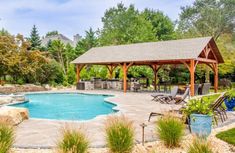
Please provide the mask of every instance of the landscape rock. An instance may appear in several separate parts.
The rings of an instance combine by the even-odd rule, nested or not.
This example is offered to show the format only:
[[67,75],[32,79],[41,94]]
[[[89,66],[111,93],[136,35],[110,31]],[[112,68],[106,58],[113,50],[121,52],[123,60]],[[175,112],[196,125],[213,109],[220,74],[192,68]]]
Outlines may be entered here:
[[0,96],[0,105],[4,104],[8,104],[13,102],[14,99],[12,97],[6,96]]
[[29,118],[29,113],[28,109],[24,108],[20,108],[5,106],[6,107],[1,107],[0,110],[0,121],[3,121],[11,125],[15,125],[14,126],[19,124],[23,121]]
[[7,94],[17,93],[22,92],[28,92],[43,91],[47,91],[48,89],[42,86],[39,86],[31,84],[27,84],[23,85],[8,85],[0,86],[0,93]]

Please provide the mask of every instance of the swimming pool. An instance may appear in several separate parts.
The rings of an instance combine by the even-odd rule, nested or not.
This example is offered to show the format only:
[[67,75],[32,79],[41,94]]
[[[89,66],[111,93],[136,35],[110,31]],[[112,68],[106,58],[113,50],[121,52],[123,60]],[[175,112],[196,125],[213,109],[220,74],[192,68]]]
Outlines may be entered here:
[[18,104],[11,105],[11,106],[18,107],[23,107],[28,109],[30,113],[30,117],[33,118],[49,119],[64,120],[88,120],[94,118],[99,115],[103,115],[113,113],[116,111],[112,109],[115,105],[111,103],[108,103],[103,100],[108,97],[110,96],[102,95],[79,94],[77,93],[41,93],[39,94],[26,94],[26,98],[29,99],[29,102]]

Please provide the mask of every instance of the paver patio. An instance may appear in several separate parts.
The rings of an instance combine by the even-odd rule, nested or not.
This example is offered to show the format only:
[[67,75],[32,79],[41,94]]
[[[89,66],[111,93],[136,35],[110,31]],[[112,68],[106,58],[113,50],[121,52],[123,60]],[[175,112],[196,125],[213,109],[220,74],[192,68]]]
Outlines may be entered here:
[[[99,116],[91,120],[85,121],[65,121],[38,119],[31,119],[27,120],[22,123],[17,127],[16,136],[16,141],[14,145],[15,147],[28,148],[48,148],[56,146],[56,142],[60,136],[60,132],[63,127],[67,125],[76,128],[82,127],[85,131],[91,142],[91,147],[101,147],[105,145],[104,138],[104,123],[106,118],[106,114],[102,116]],[[123,114],[131,120],[133,120],[136,131],[136,143],[141,142],[142,137],[142,130],[140,126],[141,123],[146,123],[147,125],[145,132],[145,140],[150,141],[156,140],[157,138],[155,135],[155,129],[154,125],[157,118],[152,118],[151,122],[147,121],[150,112],[155,111],[160,113],[165,112],[173,108],[176,109],[180,107],[180,105],[170,105],[158,103],[152,100],[151,93],[135,93],[131,92],[125,93],[117,91],[100,90],[100,91],[95,90],[89,91],[72,91],[57,91],[60,92],[78,92],[85,93],[104,94],[108,94],[115,95],[114,97],[110,97],[105,99],[118,105],[114,108],[119,110],[119,112],[113,115],[118,115]],[[230,121],[227,121],[228,123],[234,119],[235,119],[235,114],[229,114]]]

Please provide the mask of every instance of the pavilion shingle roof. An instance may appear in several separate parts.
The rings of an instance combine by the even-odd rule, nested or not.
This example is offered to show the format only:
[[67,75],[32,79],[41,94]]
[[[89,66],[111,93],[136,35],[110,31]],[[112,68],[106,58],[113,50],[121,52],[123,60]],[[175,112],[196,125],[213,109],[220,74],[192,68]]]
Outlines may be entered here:
[[210,43],[217,58],[219,63],[223,63],[223,59],[212,37],[203,37],[199,38],[185,39],[165,41],[154,42],[140,43],[124,45],[112,46],[98,47],[92,48],[82,55],[73,61],[71,63],[80,64],[95,64],[110,63],[133,62],[156,61],[173,60],[192,59],[196,59],[200,54],[209,42]]

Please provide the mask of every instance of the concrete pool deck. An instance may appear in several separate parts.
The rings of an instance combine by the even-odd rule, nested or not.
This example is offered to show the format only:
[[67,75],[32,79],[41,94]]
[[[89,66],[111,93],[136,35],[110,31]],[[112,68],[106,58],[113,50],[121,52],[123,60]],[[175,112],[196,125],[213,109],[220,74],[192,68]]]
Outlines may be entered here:
[[[105,139],[104,130],[104,123],[106,119],[107,115],[102,115],[104,116],[99,116],[91,120],[83,121],[60,121],[56,120],[34,119],[30,119],[25,121],[19,125],[16,129],[16,140],[14,146],[21,148],[51,148],[55,147],[57,141],[60,137],[60,132],[64,126],[70,126],[76,128],[82,128],[86,133],[91,143],[91,147],[103,147],[105,144],[104,137]],[[149,112],[156,112],[163,113],[172,109],[172,108],[176,109],[180,107],[180,105],[175,105],[163,104],[153,101],[152,100],[151,93],[137,92],[138,93],[130,92],[124,93],[120,91],[96,90],[86,91],[64,90],[62,91],[51,91],[54,92],[77,92],[82,93],[101,94],[105,94],[116,95],[113,97],[109,97],[105,100],[115,103],[118,107],[114,108],[119,110],[119,112],[111,115],[118,115],[122,114],[126,116],[134,122],[135,129],[136,135],[136,141],[137,143],[141,142],[142,137],[142,129],[139,125],[143,123],[147,124],[147,127],[145,129],[145,140],[150,141],[157,140],[157,137],[155,135],[155,122],[158,117],[153,117],[150,122],[148,122]],[[231,113],[228,118],[235,119],[235,114]],[[228,124],[231,121],[227,121]]]

